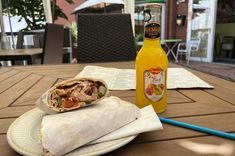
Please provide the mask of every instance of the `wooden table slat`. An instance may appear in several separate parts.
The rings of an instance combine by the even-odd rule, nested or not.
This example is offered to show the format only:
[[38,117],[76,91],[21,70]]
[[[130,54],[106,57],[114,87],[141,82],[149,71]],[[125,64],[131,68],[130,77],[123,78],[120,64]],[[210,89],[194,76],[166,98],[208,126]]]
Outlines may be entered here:
[[1,155],[4,156],[20,156],[20,154],[19,154],[12,149],[9,145],[7,141],[6,135],[0,135],[0,141],[1,139],[0,143]]
[[[25,105],[30,105],[35,104],[36,100],[45,92],[55,83],[57,79],[55,78],[50,77],[46,76],[45,76],[36,83],[35,83],[33,87],[31,88],[26,92],[12,104],[12,106]],[[35,96],[32,96],[33,95]]]
[[19,72],[21,73],[17,73],[17,74],[10,77],[4,81],[0,81],[0,87],[1,85],[0,92],[1,93],[7,89],[14,85],[23,79],[30,75],[30,73],[24,72]]
[[8,129],[12,122],[16,120],[16,118],[2,118],[4,119],[0,119],[0,124],[1,122],[0,127],[0,134],[6,134]]
[[0,67],[0,75],[4,73],[9,71],[10,70],[12,69],[8,68],[4,68]]
[[31,109],[35,108],[35,105],[31,106],[27,106],[15,107],[8,107],[1,109],[0,110],[0,118],[9,118],[18,117],[27,111],[31,110]]
[[[216,87],[216,89],[212,89],[204,90],[210,94],[212,94],[214,96],[221,98],[221,99],[230,103],[234,105],[235,105],[235,98],[234,93],[235,91],[228,90],[227,88],[221,87]],[[225,93],[227,94],[222,94]]]
[[182,89],[180,90],[179,91],[179,92],[193,100],[200,103],[205,103],[212,106],[220,106],[222,104],[225,106],[230,105],[231,105],[231,104],[225,101],[220,98],[217,97],[210,94],[205,91],[201,90],[193,89],[184,90]]
[[[175,120],[192,124],[206,127],[223,131],[230,132],[235,132],[234,127],[234,121],[232,120],[227,120],[235,118],[235,113],[229,113],[227,114],[222,114],[216,115],[218,114],[206,116],[196,116],[192,117],[176,118]],[[188,137],[193,137],[204,136],[208,135],[208,134],[183,128],[179,128],[179,127],[166,124],[163,124],[164,130],[149,132],[141,134],[137,140],[134,141],[139,143],[144,142],[148,142],[164,140],[170,140],[183,138]]]
[[[10,77],[15,75],[21,71],[15,70],[8,70],[8,72],[2,73],[0,75],[0,81],[3,81]],[[7,69],[9,68],[5,68],[3,69]],[[0,71],[1,71],[1,70],[0,69]]]
[[75,72],[67,71],[60,72],[62,71],[39,71],[39,72],[37,71],[32,72],[39,75],[44,75],[56,78],[64,78],[66,79],[75,77],[79,72],[80,71]]
[[167,103],[170,104],[187,103],[192,102],[193,102],[192,99],[189,98],[185,96],[179,92],[175,90],[168,90],[168,97],[167,101],[168,99]]
[[192,103],[185,103],[175,104],[173,105],[171,104],[167,106],[167,111],[163,112],[164,113],[159,114],[159,116],[172,118],[173,117],[185,117],[202,115],[215,114],[226,113],[231,112],[235,112],[235,106],[230,105],[224,106],[223,104],[211,107],[211,105],[206,104],[208,103],[203,103],[196,102]]
[[33,74],[31,74],[31,75],[27,77],[19,83],[18,83],[2,93],[1,95],[0,93],[0,100],[1,102],[0,109],[3,108],[4,108],[10,105],[25,92],[37,82],[42,76],[37,75]]
[[[235,155],[235,143],[234,141],[221,138],[212,136],[206,136],[208,137],[187,138],[180,139],[155,142],[151,142],[140,144],[141,143],[136,144],[132,143],[127,145],[108,154],[108,155],[115,156],[125,155],[136,156],[146,156],[144,155],[153,156],[170,156],[174,155],[179,156],[177,155],[186,156],[199,156],[201,155],[206,156],[204,155],[213,156],[218,156],[225,155],[225,152],[228,153],[228,156],[232,156]],[[224,151],[220,150],[223,144],[224,145],[228,148],[221,149]],[[188,143],[190,147],[183,146],[183,144],[185,144]],[[194,148],[193,145],[198,145]],[[215,149],[219,147],[218,151]],[[211,149],[210,147],[212,147],[212,151]],[[220,151],[220,153],[217,152]],[[226,141],[226,146],[225,144]]]

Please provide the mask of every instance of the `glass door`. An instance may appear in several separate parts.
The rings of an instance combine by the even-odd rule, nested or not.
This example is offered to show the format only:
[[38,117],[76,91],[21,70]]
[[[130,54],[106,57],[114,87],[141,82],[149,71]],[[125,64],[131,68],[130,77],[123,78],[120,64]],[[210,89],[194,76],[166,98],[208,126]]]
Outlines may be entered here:
[[215,12],[216,5],[216,1],[218,0],[189,0],[188,21],[187,38],[187,42],[191,47],[191,55],[190,59],[199,61],[212,62],[213,58],[213,45],[215,28],[216,10]]
[[218,0],[217,7],[217,15],[215,35],[215,40],[214,45],[215,43],[214,50],[214,61],[218,62],[229,63],[235,64],[235,16],[235,0]]

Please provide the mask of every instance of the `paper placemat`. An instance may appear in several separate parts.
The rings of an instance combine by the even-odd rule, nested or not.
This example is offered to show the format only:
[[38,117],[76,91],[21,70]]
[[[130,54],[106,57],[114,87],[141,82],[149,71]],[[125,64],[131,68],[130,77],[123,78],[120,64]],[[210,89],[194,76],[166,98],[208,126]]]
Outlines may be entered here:
[[[110,90],[126,90],[135,89],[136,87],[135,69],[128,69],[108,68],[96,66],[86,66],[76,77],[76,78],[83,77],[91,77],[95,78],[102,79],[106,82]],[[183,68],[168,68],[167,87],[167,89],[188,88],[213,88],[213,86],[209,85],[209,84],[202,80],[192,73]]]

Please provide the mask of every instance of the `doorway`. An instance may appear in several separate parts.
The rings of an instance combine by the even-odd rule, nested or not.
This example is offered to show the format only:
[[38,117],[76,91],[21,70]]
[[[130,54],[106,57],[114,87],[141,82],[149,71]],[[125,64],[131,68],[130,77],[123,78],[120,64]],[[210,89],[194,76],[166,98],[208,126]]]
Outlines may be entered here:
[[196,40],[198,44],[198,50],[194,51],[191,51],[190,60],[205,62],[212,62],[213,60],[214,42],[215,28],[214,24],[215,26],[216,15],[215,17],[217,0],[189,0],[188,9],[188,16],[187,37],[187,43],[190,44],[194,44],[195,39]]
[[216,62],[231,63],[235,64],[235,16],[235,1],[227,0],[218,0],[217,7],[217,11],[216,26],[215,35],[214,54],[214,61]]

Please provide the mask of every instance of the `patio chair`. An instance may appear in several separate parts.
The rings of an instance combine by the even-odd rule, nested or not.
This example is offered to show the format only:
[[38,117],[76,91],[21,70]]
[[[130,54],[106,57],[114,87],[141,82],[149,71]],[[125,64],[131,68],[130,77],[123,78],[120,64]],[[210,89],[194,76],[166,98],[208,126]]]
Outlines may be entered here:
[[62,25],[53,24],[47,23],[45,29],[44,39],[43,50],[43,54],[41,63],[44,64],[55,64],[62,63],[63,57],[63,49],[64,31],[64,26]]
[[42,34],[34,34],[33,36],[33,40],[34,46],[32,47],[37,48],[43,48],[43,43],[44,33],[40,33]]
[[[43,46],[43,40],[44,34],[43,30],[39,29],[40,30],[36,30],[24,31],[20,30],[17,35],[17,38],[16,49],[33,48],[42,48]],[[24,45],[24,39],[28,39],[33,41],[33,45]],[[24,38],[25,37],[27,38]]]
[[129,14],[78,14],[78,54],[77,58],[78,62],[102,62],[123,61],[134,60],[136,56],[136,51],[135,44],[132,27],[131,22],[131,18]]
[[201,44],[201,39],[199,38],[197,39],[192,39],[189,43],[183,42],[179,43],[177,49],[176,57],[178,58],[179,53],[180,54],[184,54],[186,56],[187,64],[188,65],[189,65],[190,57],[192,51],[197,51],[199,50],[200,42]]
[[17,38],[16,49],[22,49],[23,47],[24,40],[24,36],[22,30],[20,30],[17,34]]
[[226,52],[226,57],[228,58],[233,56],[230,55],[232,55],[234,47],[233,42],[234,42],[234,38],[231,36],[225,36],[222,38],[221,45],[221,52],[225,52],[224,51]]
[[72,38],[71,29],[68,27],[64,27],[64,33],[63,48],[63,63],[70,63],[72,59]]

